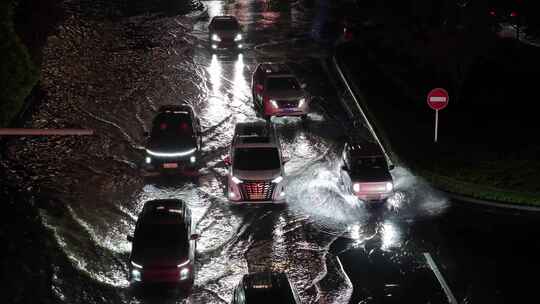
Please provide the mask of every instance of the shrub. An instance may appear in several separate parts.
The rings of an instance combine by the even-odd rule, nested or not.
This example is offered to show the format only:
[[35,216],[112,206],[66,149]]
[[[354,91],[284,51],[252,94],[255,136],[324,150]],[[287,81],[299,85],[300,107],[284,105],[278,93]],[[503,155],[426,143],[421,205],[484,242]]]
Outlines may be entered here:
[[38,71],[31,59],[26,48],[21,42],[14,29],[13,20],[13,13],[16,0],[10,0],[6,1],[1,1],[0,6],[0,41],[0,126],[5,126],[9,124],[22,108],[24,101],[38,80]]

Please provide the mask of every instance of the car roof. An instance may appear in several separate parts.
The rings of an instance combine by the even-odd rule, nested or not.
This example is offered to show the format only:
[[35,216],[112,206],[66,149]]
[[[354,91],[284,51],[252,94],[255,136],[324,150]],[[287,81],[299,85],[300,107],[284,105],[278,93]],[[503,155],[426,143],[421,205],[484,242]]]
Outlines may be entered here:
[[145,202],[143,209],[141,213],[140,218],[145,223],[166,224],[183,223],[186,216],[186,204],[182,200],[176,199],[158,199],[156,200],[152,200]]
[[233,141],[234,146],[239,147],[272,147],[276,145],[276,136],[274,128],[272,124],[264,121],[256,121],[252,122],[246,122],[236,123]]
[[246,299],[252,301],[259,303],[266,303],[273,300],[268,298],[269,295],[276,294],[280,294],[286,298],[290,298],[291,302],[286,303],[296,303],[292,292],[292,288],[285,273],[281,272],[258,272],[244,275],[242,281],[244,288]]
[[353,141],[347,143],[348,147],[347,153],[353,158],[372,157],[384,157],[384,153],[378,144],[369,142],[361,142],[363,143]]
[[159,107],[158,112],[161,113],[179,113],[183,112],[194,113],[193,109],[190,105],[186,104],[179,104],[177,105],[171,104],[167,105],[164,105]]
[[264,70],[266,75],[292,75],[294,78],[292,71],[289,67],[289,66],[283,63],[275,62],[265,62],[259,64],[258,68],[262,69]]
[[238,19],[234,16],[230,15],[218,15],[220,16],[215,16],[211,19],[214,20],[236,20]]

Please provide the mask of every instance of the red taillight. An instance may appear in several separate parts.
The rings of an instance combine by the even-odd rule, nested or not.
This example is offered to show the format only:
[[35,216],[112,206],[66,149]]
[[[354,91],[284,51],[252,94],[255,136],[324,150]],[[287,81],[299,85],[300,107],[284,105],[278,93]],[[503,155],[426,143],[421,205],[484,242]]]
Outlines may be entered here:
[[513,17],[517,17],[518,15],[518,13],[514,11],[512,12],[511,12],[510,16]]
[[496,14],[495,10],[492,10],[488,13],[492,16],[496,16]]
[[165,123],[161,123],[160,125],[160,129],[163,130],[167,129],[167,124]]

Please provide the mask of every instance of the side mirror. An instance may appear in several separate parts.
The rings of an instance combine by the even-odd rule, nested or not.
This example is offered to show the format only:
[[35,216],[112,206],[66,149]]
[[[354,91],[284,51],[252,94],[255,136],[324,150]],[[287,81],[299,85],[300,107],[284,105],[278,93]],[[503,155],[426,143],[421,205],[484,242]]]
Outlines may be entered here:
[[307,86],[307,84],[303,83],[301,85],[302,90],[303,88],[304,90]]
[[134,238],[132,235],[127,235],[127,241],[132,242],[133,242]]
[[196,241],[197,240],[200,238],[200,235],[195,233],[196,234],[191,234],[190,236],[190,240]]
[[224,162],[226,166],[230,166],[231,165],[231,161],[230,156],[226,156],[224,160]]

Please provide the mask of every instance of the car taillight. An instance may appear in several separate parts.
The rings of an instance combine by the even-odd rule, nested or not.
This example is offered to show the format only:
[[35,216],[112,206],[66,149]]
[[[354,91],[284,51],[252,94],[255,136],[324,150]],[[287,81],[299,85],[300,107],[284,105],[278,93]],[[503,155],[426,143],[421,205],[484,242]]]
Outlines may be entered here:
[[496,16],[496,11],[494,10],[490,10],[489,13],[491,16]]
[[514,11],[512,12],[511,12],[510,16],[513,17],[517,17],[518,15],[518,13]]

